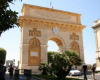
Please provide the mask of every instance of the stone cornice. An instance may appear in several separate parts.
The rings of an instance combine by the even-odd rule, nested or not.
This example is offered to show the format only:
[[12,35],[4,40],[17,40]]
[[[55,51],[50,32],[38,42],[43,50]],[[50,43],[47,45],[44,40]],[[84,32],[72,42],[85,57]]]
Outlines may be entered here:
[[[51,29],[56,26],[60,28],[60,31],[68,31],[68,30],[72,32],[82,32],[82,29],[86,27],[83,25],[75,24],[63,22],[56,21],[43,19],[30,17],[20,16],[20,20],[19,21],[20,27],[28,27],[32,28],[33,27],[37,28],[37,27],[42,29],[42,28],[47,29]],[[43,27],[41,27],[41,26],[42,26]]]
[[95,28],[100,27],[100,23],[97,24],[91,27],[94,29],[97,29]]
[[49,8],[37,6],[36,5],[24,4],[23,5],[21,12],[23,13],[25,7],[27,6],[28,8],[32,8],[42,10],[53,12],[58,12],[63,14],[67,14],[74,15],[81,16],[81,14],[69,12],[58,10]]
[[35,18],[31,17],[20,16],[19,18],[20,20],[19,19],[20,27],[21,27],[23,21],[38,22],[42,23],[46,23],[56,24],[67,25],[71,25],[72,26],[73,25],[79,27],[85,28],[85,25],[77,24],[68,23],[59,21],[58,21],[53,20],[55,21],[51,20],[46,19],[48,20],[44,19],[37,18],[33,17]]

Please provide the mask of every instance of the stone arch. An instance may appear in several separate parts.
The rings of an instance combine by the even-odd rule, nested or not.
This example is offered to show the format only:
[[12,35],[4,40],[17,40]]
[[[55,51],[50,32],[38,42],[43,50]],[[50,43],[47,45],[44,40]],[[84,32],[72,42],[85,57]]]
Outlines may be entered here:
[[78,53],[78,56],[80,52],[79,49],[79,44],[77,42],[73,41],[70,45],[71,49],[72,50]]
[[63,52],[62,53],[66,50],[66,46],[64,41],[61,37],[57,36],[52,36],[48,38],[47,42],[50,40],[54,41],[58,46],[59,48],[59,52]]
[[41,51],[40,47],[41,49],[40,45],[40,41],[38,39],[34,38],[32,38],[29,42],[29,46],[28,59],[28,65],[33,66],[39,66],[41,61],[40,60],[41,55]]

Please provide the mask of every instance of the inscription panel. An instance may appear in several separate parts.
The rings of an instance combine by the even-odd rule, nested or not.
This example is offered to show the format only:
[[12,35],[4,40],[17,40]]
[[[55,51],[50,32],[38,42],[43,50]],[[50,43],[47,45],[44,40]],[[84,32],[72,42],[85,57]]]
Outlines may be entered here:
[[37,57],[38,56],[38,52],[31,52],[31,56],[33,56]]
[[72,15],[68,14],[64,14],[60,13],[47,11],[43,10],[35,9],[30,8],[28,13],[30,13],[28,15],[32,17],[40,18],[43,19],[47,19],[52,20],[65,22],[72,23],[77,23],[77,16]]

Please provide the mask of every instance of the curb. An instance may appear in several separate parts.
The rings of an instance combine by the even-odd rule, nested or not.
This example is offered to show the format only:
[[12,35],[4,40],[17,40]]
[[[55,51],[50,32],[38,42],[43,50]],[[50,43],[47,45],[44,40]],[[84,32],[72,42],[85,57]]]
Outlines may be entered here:
[[40,78],[33,76],[31,76],[35,79],[40,80],[45,80],[47,79]]
[[[40,78],[33,76],[31,77],[38,80],[45,80],[47,79]],[[85,80],[82,78],[80,78],[77,76],[78,77],[68,76],[66,77],[71,78],[81,79]],[[89,79],[87,80],[91,80],[93,79]]]
[[[76,77],[70,76],[66,76],[70,78],[82,79],[84,80],[84,78],[79,78],[78,76]],[[89,79],[87,80],[91,80],[93,79]]]

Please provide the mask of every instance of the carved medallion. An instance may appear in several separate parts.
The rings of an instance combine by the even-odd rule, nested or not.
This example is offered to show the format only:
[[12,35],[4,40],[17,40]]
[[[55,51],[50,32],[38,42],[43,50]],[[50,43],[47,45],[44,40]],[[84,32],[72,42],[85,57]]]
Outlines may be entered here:
[[53,32],[54,30],[55,35],[57,35],[59,31],[58,27],[53,27]]

